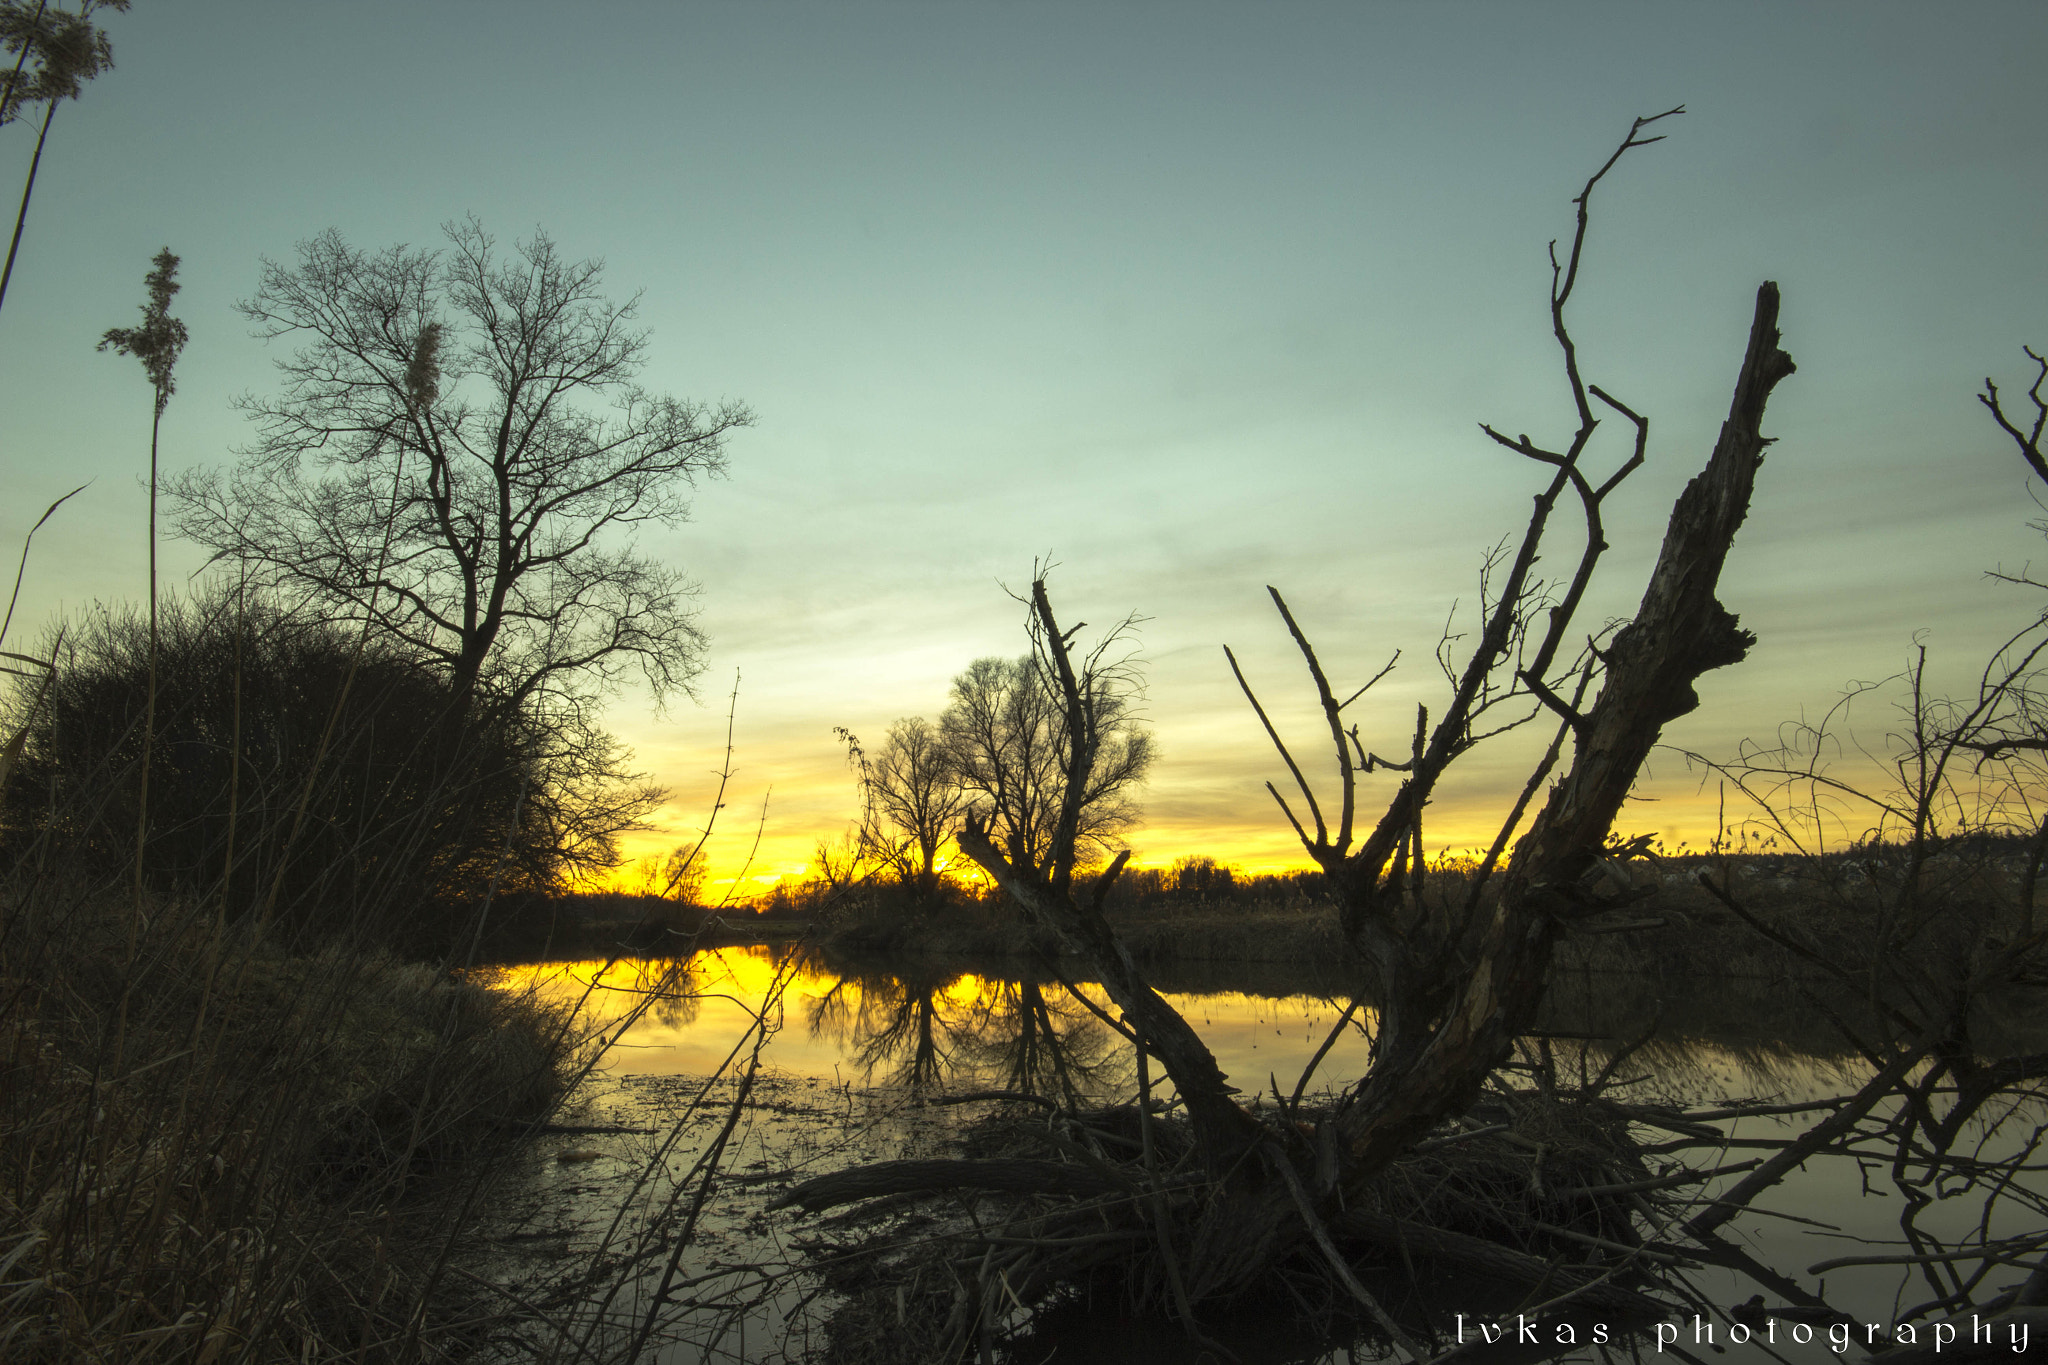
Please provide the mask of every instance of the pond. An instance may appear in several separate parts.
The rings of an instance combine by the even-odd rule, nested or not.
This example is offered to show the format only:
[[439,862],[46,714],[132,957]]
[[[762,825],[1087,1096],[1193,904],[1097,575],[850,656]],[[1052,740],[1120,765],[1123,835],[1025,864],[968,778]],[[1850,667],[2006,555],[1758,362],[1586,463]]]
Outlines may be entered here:
[[[739,946],[675,961],[537,962],[493,969],[494,984],[575,1002],[607,1048],[580,1092],[580,1109],[547,1138],[494,1228],[497,1279],[537,1293],[567,1265],[598,1267],[567,1331],[593,1355],[641,1340],[643,1360],[794,1361],[823,1345],[832,1298],[797,1270],[831,1238],[820,1219],[767,1208],[793,1182],[867,1161],[943,1154],[994,1102],[959,1097],[1001,1090],[1128,1104],[1137,1092],[1135,1060],[1099,987],[1060,980],[1042,965],[945,959],[841,960]],[[2013,1090],[1957,1130],[1953,1158],[1933,1172],[1896,1169],[1873,1143],[1809,1160],[1722,1232],[1762,1267],[1819,1294],[1856,1321],[1743,1325],[1729,1312],[1759,1290],[1756,1275],[1714,1265],[1686,1269],[1679,1312],[1631,1338],[1643,1358],[1838,1360],[1887,1343],[1916,1307],[1954,1288],[1953,1267],[1928,1261],[1929,1238],[2009,1244],[1980,1267],[1988,1287],[2023,1281],[2048,1242],[2048,1159],[2037,1155],[2048,1113],[2032,1090]],[[1629,1100],[1687,1113],[1689,1127],[1649,1162],[1735,1170],[1685,1191],[1701,1209],[1759,1159],[1830,1111],[1711,1116],[1737,1100],[1782,1108],[1817,1104],[1858,1088],[1872,1068],[1840,1039],[1867,1019],[1867,1002],[1815,999],[1783,982],[1677,981],[1581,974],[1555,980],[1546,1013],[1503,1083],[1596,1078],[1625,1043]],[[1370,1008],[1344,1020],[1350,998],[1334,973],[1274,964],[1186,964],[1149,969],[1159,990],[1199,1031],[1247,1102],[1270,1112],[1322,1050],[1309,1092],[1355,1080],[1369,1062]],[[1074,1310],[1046,1314],[993,1358],[1035,1362],[1192,1361],[1193,1346],[1175,1327]],[[1583,1334],[1577,1354],[1516,1341],[1514,1314],[1498,1343],[1481,1338],[1479,1320],[1513,1305],[1475,1295],[1465,1306],[1456,1282],[1392,1286],[1393,1294],[1422,1294],[1443,1348],[1467,1341],[1462,1360],[1610,1359]],[[1212,1335],[1249,1365],[1382,1359],[1388,1347],[1293,1332],[1287,1315],[1219,1324]],[[2044,1051],[2043,1014],[2025,999],[1990,1009],[1983,1031],[2003,1052]]]

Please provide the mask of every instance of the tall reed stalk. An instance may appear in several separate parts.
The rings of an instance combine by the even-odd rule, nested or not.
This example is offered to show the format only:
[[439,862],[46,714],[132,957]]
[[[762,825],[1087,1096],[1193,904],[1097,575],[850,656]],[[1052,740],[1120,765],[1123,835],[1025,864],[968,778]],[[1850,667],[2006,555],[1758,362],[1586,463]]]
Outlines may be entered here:
[[[38,0],[34,10],[24,18],[18,10],[3,17],[6,47],[17,55],[0,95],[0,125],[15,120],[22,105],[41,101],[45,107],[4,264],[0,266],[0,300],[2,304],[16,264],[32,194],[54,112],[61,99],[79,97],[83,83],[113,64],[108,37],[89,20],[94,8],[126,9],[130,0],[83,0],[77,13],[50,10],[45,0]],[[24,80],[25,68],[33,56],[37,70]]]
[[153,270],[144,278],[148,298],[140,327],[107,329],[97,349],[110,349],[139,358],[153,389],[153,404],[149,461],[148,568],[150,644],[133,878],[133,917],[129,937],[129,956],[132,961],[144,897],[144,855],[147,841],[149,782],[155,726],[158,640],[158,542],[157,527],[160,426],[169,398],[175,390],[174,366],[189,336],[185,324],[169,315],[170,300],[181,288],[175,277],[181,259],[165,247],[153,259]]

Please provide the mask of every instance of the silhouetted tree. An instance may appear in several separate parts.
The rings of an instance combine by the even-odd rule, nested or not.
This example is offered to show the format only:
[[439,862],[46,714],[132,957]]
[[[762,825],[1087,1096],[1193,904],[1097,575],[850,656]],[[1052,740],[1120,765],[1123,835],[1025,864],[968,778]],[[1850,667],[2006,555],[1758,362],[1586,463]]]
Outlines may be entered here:
[[[1777,344],[1778,288],[1762,286],[1727,420],[1707,466],[1680,495],[1636,616],[1600,647],[1558,658],[1605,542],[1602,502],[1645,458],[1647,421],[1585,379],[1564,316],[1578,278],[1592,189],[1629,149],[1648,144],[1641,120],[1577,198],[1578,229],[1565,262],[1554,264],[1550,309],[1579,426],[1562,451],[1483,428],[1493,440],[1551,472],[1513,554],[1494,559],[1481,629],[1433,725],[1422,713],[1406,760],[1390,763],[1371,752],[1341,713],[1365,688],[1340,701],[1308,639],[1276,591],[1272,596],[1306,663],[1324,719],[1337,790],[1320,797],[1247,685],[1246,690],[1300,793],[1301,812],[1272,792],[1306,850],[1330,880],[1345,937],[1364,963],[1379,1019],[1372,1066],[1329,1118],[1345,1185],[1355,1190],[1444,1118],[1469,1103],[1533,1017],[1558,933],[1626,903],[1600,891],[1612,822],[1664,725],[1700,704],[1693,683],[1706,671],[1741,661],[1753,639],[1714,596],[1721,566],[1744,516],[1768,440],[1759,431],[1766,401],[1794,365]],[[983,820],[972,815],[959,843],[1029,913],[1090,961],[1105,989],[1169,1073],[1184,1100],[1205,1165],[1217,1175],[1239,1168],[1249,1149],[1271,1138],[1239,1103],[1206,1043],[1143,979],[1100,913],[1110,869],[1087,897],[1001,846]],[[1494,733],[1548,710],[1559,726],[1460,904],[1446,906],[1425,897],[1421,818],[1445,771]],[[1057,622],[1042,578],[1032,587],[1033,632],[1069,730],[1089,725],[1090,695],[1071,643],[1079,630]],[[1534,574],[1553,509],[1563,497],[1577,502],[1584,533],[1570,578],[1547,590]],[[1603,479],[1583,462],[1596,427],[1596,400],[1634,427],[1633,452]],[[1360,836],[1359,781],[1388,767],[1404,774],[1384,813]],[[1573,757],[1502,867],[1500,860],[1569,742]],[[1090,784],[1093,750],[1079,745],[1066,754],[1068,791]],[[1065,832],[1052,841],[1051,866],[1071,865]],[[1078,811],[1071,796],[1060,810],[1059,829],[1076,830]],[[1501,878],[1489,904],[1479,894],[1498,869]]]
[[[1082,659],[1072,660],[1064,642],[1045,640],[1033,615],[1034,652],[1016,659],[982,658],[956,677],[939,726],[953,777],[979,822],[1002,846],[1009,861],[1065,884],[1076,862],[1106,855],[1139,818],[1132,790],[1145,779],[1156,752],[1150,733],[1139,727],[1132,709],[1141,683],[1124,643],[1132,622],[1125,621]],[[1070,680],[1078,700],[1074,708],[1066,706],[1061,688]],[[1073,679],[1063,679],[1059,669],[1077,666]]]
[[889,729],[884,744],[868,762],[864,775],[871,813],[880,826],[881,851],[899,880],[925,899],[935,894],[939,878],[937,858],[967,800],[954,759],[940,731],[921,716],[897,720]]
[[702,661],[690,586],[680,572],[637,553],[631,538],[642,524],[673,526],[688,518],[687,489],[723,470],[726,435],[752,419],[740,403],[708,405],[647,392],[633,381],[645,362],[646,335],[630,326],[636,302],[613,303],[600,294],[601,263],[567,261],[542,233],[507,258],[474,220],[447,226],[447,251],[397,246],[369,254],[330,231],[301,245],[296,264],[267,263],[255,298],[240,306],[261,338],[295,340],[279,396],[243,400],[259,435],[232,475],[198,470],[170,483],[179,531],[249,571],[251,580],[339,619],[367,622],[378,636],[444,670],[453,714],[540,712],[573,719],[635,666],[658,699],[687,690]]
[[[1207,1177],[1176,1230],[1161,1182],[1146,1221],[1156,1233],[1176,1312],[1194,1333],[1193,1305],[1240,1296],[1270,1269],[1307,1246],[1398,1344],[1402,1332],[1345,1265],[1327,1220],[1376,1207],[1378,1176],[1447,1118],[1466,1113],[1535,1017],[1558,936],[1569,927],[1599,926],[1636,899],[1610,869],[1635,848],[1609,842],[1614,821],[1662,727],[1700,705],[1694,685],[1707,671],[1742,661],[1754,639],[1714,595],[1769,442],[1760,429],[1772,389],[1795,368],[1779,344],[1777,286],[1761,286],[1728,413],[1709,459],[1673,505],[1660,552],[1632,620],[1579,650],[1564,650],[1605,541],[1603,502],[1645,458],[1648,421],[1586,380],[1565,316],[1578,279],[1593,189],[1656,119],[1641,119],[1576,197],[1578,227],[1563,261],[1552,245],[1551,321],[1577,426],[1559,450],[1484,428],[1490,437],[1546,473],[1518,544],[1491,559],[1481,624],[1460,665],[1444,642],[1449,698],[1417,719],[1405,756],[1388,763],[1342,714],[1366,690],[1334,687],[1307,636],[1276,591],[1273,600],[1308,669],[1335,778],[1319,792],[1248,685],[1245,690],[1299,793],[1284,814],[1327,879],[1344,938],[1365,966],[1366,985],[1337,1027],[1368,1002],[1377,1011],[1370,1068],[1326,1106],[1302,1107],[1313,1061],[1269,1119],[1248,1109],[1198,1032],[1148,981],[1103,914],[1104,899],[1124,856],[1084,888],[1073,881],[1088,797],[1121,758],[1098,667],[1117,632],[1089,650],[1055,613],[1042,573],[1030,590],[1032,732],[1072,737],[1034,752],[1037,774],[1055,753],[1057,788],[1049,814],[1021,820],[999,805],[970,811],[956,839],[1031,920],[1084,962],[1138,1048],[1140,1100],[1149,1099],[1149,1057],[1162,1064],[1185,1110],[1190,1163]],[[1503,729],[1548,715],[1556,727],[1480,867],[1449,896],[1426,880],[1422,818],[1449,767]],[[851,1198],[955,1187],[1129,1196],[1152,1176],[1157,1124],[1140,1124],[1145,1164],[1110,1182],[1052,1161],[928,1170],[916,1163],[825,1176],[795,1187],[779,1201],[818,1210]],[[1559,500],[1579,512],[1565,577],[1546,585],[1535,572]],[[1634,447],[1604,473],[1591,463],[1597,404],[1628,422]],[[1361,819],[1362,780],[1391,768],[1401,779],[1377,820]],[[1035,1273],[1034,1263],[1006,1262],[1010,1284]],[[1054,1235],[1034,1206],[1034,1236]],[[991,669],[989,695],[1010,696]],[[1056,1271],[1029,1283],[1049,1290]]]
[[1235,875],[1229,866],[1216,863],[1215,858],[1205,855],[1186,855],[1176,859],[1171,868],[1170,889],[1176,895],[1187,897],[1205,897],[1215,895],[1228,895],[1235,886]]

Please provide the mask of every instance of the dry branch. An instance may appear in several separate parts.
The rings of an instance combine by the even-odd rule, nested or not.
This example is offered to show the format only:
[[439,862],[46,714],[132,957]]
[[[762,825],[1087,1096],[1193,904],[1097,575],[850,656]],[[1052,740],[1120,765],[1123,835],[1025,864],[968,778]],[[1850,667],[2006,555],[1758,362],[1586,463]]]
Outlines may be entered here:
[[1128,1192],[1129,1187],[1089,1167],[1057,1162],[1023,1159],[946,1159],[890,1161],[836,1172],[808,1180],[778,1196],[769,1207],[774,1210],[798,1205],[813,1213],[847,1203],[887,1195],[955,1189],[972,1189],[1003,1193],[1060,1195],[1083,1198]]

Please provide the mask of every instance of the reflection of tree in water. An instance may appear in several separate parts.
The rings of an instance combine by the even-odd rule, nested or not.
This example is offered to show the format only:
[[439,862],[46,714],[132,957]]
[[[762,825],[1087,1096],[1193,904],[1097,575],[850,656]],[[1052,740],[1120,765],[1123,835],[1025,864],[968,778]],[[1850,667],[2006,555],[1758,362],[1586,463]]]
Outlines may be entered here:
[[1015,1092],[1053,1096],[1071,1104],[1101,1091],[1127,1067],[1112,1047],[1107,1030],[1061,991],[1052,997],[1035,981],[985,980],[973,1006],[973,1025],[967,1036],[969,1052],[994,1087]]
[[611,992],[609,1014],[620,1015],[645,1003],[647,1016],[674,1030],[693,1024],[700,1013],[704,971],[701,955],[622,960],[614,964],[600,979],[599,992]]
[[[1459,1345],[1459,1322],[1513,1323],[1532,1298],[1545,1303],[1544,1329],[1605,1323],[1632,1345],[1654,1349],[1696,1312],[1721,1333],[1804,1333],[1831,1354],[1849,1322],[1886,1324],[1874,1342],[1885,1365],[2008,1358],[2011,1333],[2048,1322],[2048,1188],[2038,1175],[2048,1138],[2047,1056],[1957,1045],[1941,1058],[1913,1066],[1844,1041],[1884,1018],[1846,992],[1722,980],[1694,1000],[1673,982],[1559,982],[1550,1012],[1471,1112],[1396,1165],[1380,1193],[1387,1207],[1330,1213],[1326,1229],[1429,1356]],[[829,1034],[873,1076],[901,1084],[1030,1093],[1062,1102],[1057,1116],[1019,1105],[990,1114],[984,1166],[1068,1166],[1057,1143],[1036,1158],[1048,1130],[1120,1153],[1144,1140],[1130,1104],[1090,1107],[1131,1087],[1129,1045],[1057,986],[991,976],[928,974],[893,966],[848,973],[812,1010],[813,1032]],[[1121,1188],[1082,1194],[1073,1239],[1042,1236],[1043,1203],[982,1247],[985,1303],[1010,1303],[1000,1285],[1021,1286],[1040,1314],[1006,1323],[1013,1359],[1036,1359],[1055,1347],[1084,1361],[1143,1358],[1118,1331],[1131,1316],[1127,1300],[1093,1318],[1083,1300],[1031,1299],[1029,1289],[1053,1280],[1128,1290],[1134,1251],[1155,1241]],[[1276,1321],[1223,1319],[1232,1349],[1260,1365],[1329,1359],[1348,1342],[1356,1359],[1403,1359],[1340,1299],[1321,1297]],[[1722,1224],[1755,1201],[1800,1224],[1819,1214],[1816,1243],[1728,1236]],[[899,1324],[895,1295],[921,1293],[915,1274],[871,1286],[875,1324]],[[877,1191],[873,1184],[842,1195],[826,1175],[791,1198],[816,1212]],[[1896,1226],[1875,1226],[1840,1205],[1845,1188],[1886,1200]],[[1168,1167],[1185,1148],[1184,1127],[1162,1114],[1150,1134]],[[1974,1312],[2001,1334],[1982,1357],[1960,1351]],[[944,1338],[946,1318],[950,1297],[916,1319]],[[1292,997],[1310,1015],[1344,1002]],[[1001,1199],[981,1195],[976,1214],[1003,1214]],[[1149,1177],[1135,1154],[1123,1169],[1133,1183]],[[1827,1028],[1793,1018],[1802,1002]]]
[[885,1082],[919,1089],[942,1082],[951,1059],[958,1022],[949,1016],[946,993],[956,976],[912,972],[901,975],[878,973],[841,976],[831,989],[808,1004],[810,1036],[837,1041],[871,1081],[879,1073]]
[[[1036,982],[923,972],[909,970],[849,972],[808,1005],[810,1035],[838,1043],[869,1079],[916,1089],[945,1084],[969,1084],[1077,1100],[1101,1088],[1127,1064],[1115,1056],[1107,1031],[1062,993],[1051,996]],[[977,982],[973,996],[955,989],[964,978]]]

